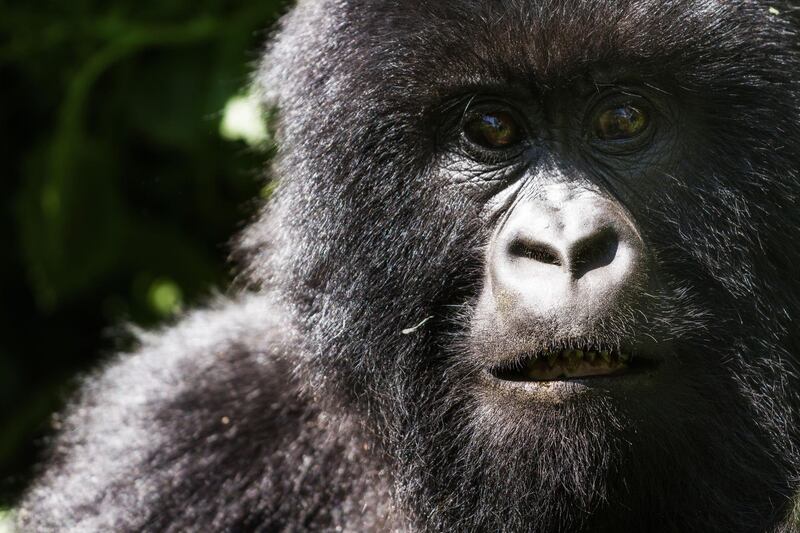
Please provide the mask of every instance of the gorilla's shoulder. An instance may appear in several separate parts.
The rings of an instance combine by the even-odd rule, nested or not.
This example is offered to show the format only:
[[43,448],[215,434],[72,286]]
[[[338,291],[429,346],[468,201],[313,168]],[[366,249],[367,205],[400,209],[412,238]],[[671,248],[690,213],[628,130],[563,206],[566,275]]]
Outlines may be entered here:
[[141,346],[134,354],[122,355],[85,383],[82,393],[56,424],[64,427],[51,446],[48,469],[23,500],[19,516],[24,531],[83,531],[165,529],[202,523],[222,530],[221,517],[228,523],[258,507],[271,515],[278,501],[269,501],[278,468],[273,451],[301,441],[314,414],[306,405],[291,374],[291,330],[283,323],[279,307],[263,296],[220,302],[207,309],[194,312],[174,326],[158,334],[141,334]]

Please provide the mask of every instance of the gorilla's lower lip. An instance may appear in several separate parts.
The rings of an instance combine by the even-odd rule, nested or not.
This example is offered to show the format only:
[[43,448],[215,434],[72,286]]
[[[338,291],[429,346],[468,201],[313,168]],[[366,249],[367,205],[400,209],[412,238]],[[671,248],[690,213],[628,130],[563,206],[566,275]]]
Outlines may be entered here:
[[652,360],[642,357],[629,350],[596,349],[586,348],[582,349],[575,348],[569,349],[549,350],[538,354],[525,356],[512,364],[494,367],[489,371],[495,378],[505,381],[539,382],[610,377],[632,374],[654,369],[657,364]]

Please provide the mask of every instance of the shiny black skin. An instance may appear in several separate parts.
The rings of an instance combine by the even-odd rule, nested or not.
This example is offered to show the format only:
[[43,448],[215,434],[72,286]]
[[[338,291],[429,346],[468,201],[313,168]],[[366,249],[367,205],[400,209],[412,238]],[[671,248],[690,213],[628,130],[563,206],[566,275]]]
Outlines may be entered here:
[[[63,419],[50,462],[21,505],[20,522],[27,530],[382,531],[797,531],[790,515],[800,467],[798,344],[800,210],[797,206],[800,139],[798,43],[791,5],[753,1],[661,0],[335,1],[302,1],[284,20],[256,78],[266,103],[277,108],[277,194],[239,241],[237,254],[246,266],[232,295],[159,334],[146,334],[138,353],[124,356],[90,380]],[[541,384],[497,377],[543,350],[590,345],[635,350],[649,364],[638,374]],[[609,142],[597,137],[593,117],[610,101],[620,100],[646,108],[649,128],[630,142]],[[500,151],[483,147],[463,134],[467,118],[494,109],[512,115],[524,135]]]

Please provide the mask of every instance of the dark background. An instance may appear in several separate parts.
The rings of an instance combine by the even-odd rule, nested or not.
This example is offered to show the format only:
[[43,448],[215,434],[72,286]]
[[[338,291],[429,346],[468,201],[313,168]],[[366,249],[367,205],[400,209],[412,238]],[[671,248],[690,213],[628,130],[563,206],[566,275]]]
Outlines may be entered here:
[[268,141],[258,145],[226,137],[219,130],[228,101],[246,92],[250,74],[271,26],[284,9],[282,0],[43,1],[7,3],[0,0],[0,206],[0,467],[0,507],[11,505],[31,474],[32,465],[41,450],[51,414],[75,386],[76,377],[131,342],[123,327],[127,323],[149,327],[209,298],[229,281],[233,269],[226,259],[230,239],[255,210],[254,199],[267,194],[261,170],[269,154]]

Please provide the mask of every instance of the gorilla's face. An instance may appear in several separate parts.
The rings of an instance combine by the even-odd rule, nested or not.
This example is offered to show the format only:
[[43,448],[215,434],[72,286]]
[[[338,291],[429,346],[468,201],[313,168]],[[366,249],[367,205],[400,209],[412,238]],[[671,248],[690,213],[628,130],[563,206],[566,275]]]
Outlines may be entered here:
[[364,414],[392,461],[398,495],[421,526],[432,529],[533,530],[680,530],[744,530],[767,527],[786,506],[797,458],[796,335],[791,324],[797,311],[797,209],[790,205],[797,190],[798,118],[793,77],[799,72],[788,24],[756,2],[610,0],[594,2],[400,2],[301,3],[267,61],[264,84],[281,111],[279,174],[286,177],[270,215],[281,221],[281,234],[260,236],[276,225],[260,225],[248,235],[251,248],[271,240],[276,285],[293,304],[307,343],[309,383]]
[[[612,84],[533,103],[521,98],[482,101],[475,97],[464,111],[451,148],[456,168],[470,168],[469,174],[490,184],[482,186],[486,200],[481,218],[490,229],[483,255],[484,272],[480,295],[470,322],[470,345],[475,364],[484,368],[483,385],[505,398],[518,395],[526,402],[531,395],[558,403],[600,387],[609,391],[641,386],[650,390],[663,372],[668,348],[659,341],[666,332],[656,331],[655,318],[665,316],[657,268],[637,219],[648,198],[625,198],[625,192],[653,186],[667,168],[675,171],[674,158],[681,157],[675,124],[687,122],[673,112],[676,106],[641,86]],[[500,182],[491,178],[499,167],[516,175]]]

